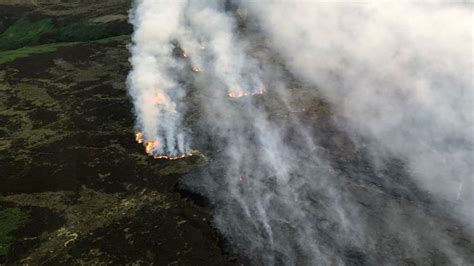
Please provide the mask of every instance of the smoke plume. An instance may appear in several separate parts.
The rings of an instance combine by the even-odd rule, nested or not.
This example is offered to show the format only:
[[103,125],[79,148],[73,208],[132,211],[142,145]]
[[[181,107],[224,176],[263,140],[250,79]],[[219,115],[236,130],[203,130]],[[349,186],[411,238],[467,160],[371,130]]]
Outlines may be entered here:
[[[131,19],[135,27],[131,60],[133,69],[129,77],[130,94],[134,103],[140,138],[159,154],[179,155],[188,152],[191,134],[193,147],[210,157],[209,166],[185,177],[183,186],[207,197],[215,211],[214,224],[230,245],[230,251],[249,259],[252,264],[324,265],[365,264],[369,265],[422,263],[435,264],[473,264],[474,244],[473,184],[474,128],[473,105],[472,5],[446,2],[372,1],[358,3],[334,1],[217,1],[137,0]],[[166,145],[154,145],[155,139]]]
[[186,136],[181,124],[182,115],[179,110],[185,92],[182,84],[179,79],[179,73],[183,71],[184,65],[173,54],[175,47],[174,42],[182,24],[183,14],[185,3],[181,1],[170,2],[166,1],[145,1],[139,2],[133,12],[131,20],[135,28],[131,50],[132,55],[131,62],[133,69],[128,78],[129,92],[133,100],[137,119],[136,126],[138,132],[137,140],[147,145],[147,152],[153,154],[166,154],[174,156],[184,153],[188,151]]
[[[473,65],[472,5],[458,5],[435,1],[394,3],[387,1],[349,4],[337,2],[248,1],[247,5],[252,9],[270,40],[270,44],[284,56],[292,72],[315,86],[334,107],[335,111],[348,123],[349,131],[355,137],[365,137],[376,157],[396,156],[407,163],[412,178],[427,190],[454,205],[467,221],[474,222],[473,202],[474,114],[473,109],[474,93],[472,69]],[[289,19],[282,21],[283,15]]]

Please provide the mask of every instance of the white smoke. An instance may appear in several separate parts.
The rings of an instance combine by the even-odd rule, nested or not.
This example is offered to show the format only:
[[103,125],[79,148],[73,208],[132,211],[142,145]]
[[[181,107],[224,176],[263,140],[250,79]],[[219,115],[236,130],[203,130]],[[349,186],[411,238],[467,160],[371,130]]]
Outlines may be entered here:
[[449,201],[469,223],[474,221],[474,212],[472,208],[474,201],[474,144],[473,140],[474,132],[473,37],[472,4],[461,5],[435,1],[413,2],[372,1],[357,3],[346,3],[338,1],[246,1],[269,38],[270,45],[283,55],[292,72],[314,85],[334,107],[334,111],[345,119],[355,136],[364,137],[369,141],[375,157],[387,155],[400,158],[408,165],[411,175],[419,185],[440,198]]
[[190,44],[185,46],[185,50],[193,51],[191,61],[195,60],[197,66],[213,73],[216,79],[223,84],[226,91],[247,92],[252,92],[263,87],[256,64],[248,55],[246,51],[247,47],[236,35],[236,23],[234,19],[225,12],[222,1],[216,0],[211,0],[207,1],[189,1],[187,8],[187,22],[189,26],[187,32],[199,37],[197,41],[184,41],[183,43]]
[[[172,2],[164,0],[156,1],[142,0],[137,2],[131,14],[131,21],[134,26],[133,44],[130,50],[132,54],[131,63],[133,68],[128,78],[129,92],[133,100],[137,119],[136,124],[137,131],[141,133],[140,137],[145,145],[150,142],[157,141],[158,145],[153,146],[152,153],[156,155],[166,154],[173,156],[188,153],[188,137],[182,125],[182,114],[178,108],[184,108],[183,98],[187,90],[181,74],[190,71],[186,69],[189,60],[192,66],[191,70],[205,70],[214,73],[214,77],[224,85],[223,92],[231,91],[241,93],[259,91],[264,89],[254,62],[246,56],[244,44],[234,36],[236,26],[234,20],[222,11],[222,2],[217,0],[204,2],[194,1],[176,1]],[[183,52],[177,56],[176,51]]]
[[[196,147],[211,157],[209,168],[186,178],[186,184],[211,200],[216,211],[214,223],[236,250],[256,264],[312,265],[429,263],[454,264],[472,263],[472,232],[457,221],[470,224],[472,197],[473,115],[472,66],[471,6],[436,3],[386,2],[347,3],[335,1],[202,1],[142,0],[137,2],[132,20],[135,26],[134,45],[131,50],[133,70],[128,80],[137,115],[137,126],[147,140],[166,139],[168,147],[175,147],[179,135],[187,131],[182,126],[184,94],[190,88],[195,91],[193,112],[200,114],[194,130],[200,139],[193,139]],[[316,99],[322,99],[329,104],[327,116],[333,115],[334,124],[307,114],[309,109],[320,107]],[[226,95],[229,90],[252,92],[263,88],[268,92],[262,97],[246,97],[231,99]],[[332,138],[345,144],[343,149],[326,144]],[[164,96],[166,104],[158,105],[147,100]],[[185,59],[175,55],[176,46],[184,50]],[[204,69],[202,73],[191,73],[190,67]],[[246,20],[244,28],[238,27],[238,19]],[[239,9],[228,9],[231,2]],[[368,160],[367,149],[375,160]],[[183,83],[181,73],[191,85]]]
[[179,83],[177,72],[182,71],[184,65],[172,54],[175,48],[173,42],[176,38],[182,23],[185,2],[181,1],[156,1],[144,0],[138,2],[133,12],[131,19],[135,29],[131,51],[132,55],[131,62],[133,68],[129,76],[129,92],[133,100],[137,119],[136,126],[138,131],[142,132],[145,143],[151,141],[159,141],[160,144],[153,153],[158,154],[168,154],[174,156],[187,152],[187,146],[183,130],[181,126],[181,114],[176,110],[184,95],[184,87]]

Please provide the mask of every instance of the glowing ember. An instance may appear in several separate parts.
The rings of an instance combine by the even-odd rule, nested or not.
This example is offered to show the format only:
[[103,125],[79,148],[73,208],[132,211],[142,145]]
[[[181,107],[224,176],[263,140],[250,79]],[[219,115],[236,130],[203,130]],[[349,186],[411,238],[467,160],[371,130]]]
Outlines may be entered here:
[[153,150],[154,150],[159,146],[160,142],[156,140],[155,141],[151,141],[146,143],[145,148],[147,154],[151,154]]
[[266,92],[265,91],[264,89],[262,89],[252,92],[247,92],[231,90],[228,92],[228,96],[232,98],[238,98],[246,96],[262,95]]
[[157,159],[175,160],[177,160],[192,156],[194,155],[190,152],[177,156],[173,157],[172,157],[164,155],[155,155],[154,158]]
[[159,155],[155,155],[153,154],[155,150],[159,147],[160,143],[158,140],[150,141],[145,142],[143,135],[144,134],[140,132],[136,132],[135,135],[135,140],[140,144],[144,143],[146,153],[152,156],[156,159],[175,160],[177,160],[192,156],[194,155],[190,152],[186,153],[176,156]]
[[144,142],[143,138],[143,134],[140,132],[136,132],[135,135],[135,139],[138,143],[142,143]]

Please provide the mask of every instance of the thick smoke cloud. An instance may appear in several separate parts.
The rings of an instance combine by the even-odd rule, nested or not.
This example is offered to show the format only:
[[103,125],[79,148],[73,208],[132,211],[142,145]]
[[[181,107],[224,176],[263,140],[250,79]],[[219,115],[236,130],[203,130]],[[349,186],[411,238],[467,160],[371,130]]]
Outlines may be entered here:
[[154,147],[153,154],[166,154],[174,156],[187,152],[187,148],[184,132],[181,126],[181,115],[177,109],[177,104],[180,104],[184,94],[184,89],[179,80],[177,73],[182,72],[183,64],[173,56],[175,37],[181,26],[185,3],[181,1],[170,2],[166,1],[149,1],[145,0],[139,2],[132,15],[131,20],[135,28],[131,50],[132,55],[131,62],[133,69],[128,78],[129,92],[133,100],[137,119],[137,130],[141,132],[145,143],[156,141],[160,143]]
[[[193,51],[191,59],[192,61],[195,55],[198,60],[197,65],[202,67],[205,71],[211,71],[227,90],[233,92],[252,92],[263,87],[259,74],[252,59],[248,57],[246,52],[247,48],[241,40],[235,35],[237,26],[233,18],[228,16],[228,14],[222,11],[222,1],[212,0],[214,1],[189,1],[187,9],[187,21],[189,25],[189,31],[198,38],[200,45],[198,46],[192,43],[189,47],[185,46],[185,50]],[[202,60],[203,55],[209,60]],[[200,47],[201,51],[195,49]]]
[[[163,1],[142,0],[136,2],[132,20],[135,30],[131,61],[134,68],[128,78],[137,116],[137,127],[148,140],[160,139],[169,142],[165,147],[176,147],[179,139],[190,136],[182,124],[189,124],[193,132],[192,146],[210,157],[209,167],[186,177],[185,186],[209,198],[215,210],[214,223],[236,252],[250,259],[251,263],[314,265],[429,263],[460,264],[472,263],[473,246],[472,217],[469,207],[473,199],[472,167],[473,147],[472,35],[470,31],[471,6],[432,2],[425,4],[374,2],[355,3],[304,1]],[[316,98],[327,103],[331,119],[313,118],[309,109],[322,108]],[[247,93],[260,92],[264,90],[266,95],[232,98],[232,92]],[[186,121],[186,109],[191,109],[198,121]],[[194,94],[192,102],[184,101],[185,92]],[[340,148],[327,139],[333,138],[345,144]],[[148,102],[158,96],[164,103]]]
[[468,222],[474,221],[472,207],[474,200],[474,163],[474,112],[473,58],[472,5],[460,5],[431,1],[420,2],[406,1],[402,3],[384,2],[369,2],[349,4],[340,2],[290,1],[248,1],[247,5],[257,18],[270,40],[270,44],[285,57],[286,61],[293,72],[308,82],[314,84],[347,123],[355,137],[364,137],[377,157],[395,156],[407,162],[412,177],[424,188],[455,206]]
[[236,27],[233,19],[220,11],[222,3],[216,0],[203,2],[197,1],[158,1],[144,0],[136,2],[136,7],[132,10],[131,21],[135,29],[131,50],[132,56],[131,61],[133,69],[130,74],[128,81],[137,116],[136,128],[139,133],[138,140],[147,146],[147,152],[156,155],[167,155],[176,156],[187,153],[189,149],[186,131],[182,125],[182,112],[184,108],[183,98],[185,94],[185,83],[183,73],[189,72],[185,58],[190,60],[192,72],[210,71],[214,73],[216,79],[224,85],[225,93],[243,94],[264,90],[263,85],[259,77],[258,68],[254,68],[254,62],[246,56],[245,47],[234,35]]

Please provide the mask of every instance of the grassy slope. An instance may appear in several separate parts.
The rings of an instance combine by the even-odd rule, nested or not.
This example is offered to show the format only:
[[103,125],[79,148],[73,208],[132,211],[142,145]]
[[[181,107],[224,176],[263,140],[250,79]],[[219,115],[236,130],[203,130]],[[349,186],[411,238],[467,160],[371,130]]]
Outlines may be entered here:
[[60,26],[57,26],[51,19],[47,18],[35,21],[31,21],[27,18],[21,18],[11,25],[2,33],[0,33],[0,64],[8,63],[16,59],[28,56],[34,54],[52,52],[56,51],[58,47],[73,44],[76,42],[83,42],[107,39],[117,34],[114,30],[112,24],[97,23],[93,23],[82,21],[77,22]]
[[50,19],[45,19],[35,22],[30,22],[28,19],[22,18],[5,30],[0,36],[0,50],[9,50],[18,48],[29,45],[37,45],[41,37],[41,36],[54,30],[54,26]]
[[[61,43],[57,43],[41,45],[28,47],[19,48],[14,50],[0,51],[0,65],[3,64],[14,61],[15,59],[20,58],[27,57],[34,54],[39,54],[44,53],[55,52],[58,48],[77,44],[80,42],[63,42]],[[104,43],[115,40],[120,40],[129,38],[129,35],[121,35],[119,36],[110,37],[96,40],[99,43]]]
[[[73,45],[82,42],[98,40],[104,42],[111,40],[123,38],[128,38],[128,36],[120,36],[110,37],[111,33],[105,24],[88,24],[80,22],[58,27],[49,19],[44,19],[34,22],[22,17],[0,34],[0,65],[13,61],[18,58],[27,57],[34,54],[55,52],[58,48]],[[13,233],[27,222],[29,216],[17,208],[7,208],[0,211],[0,257],[7,255],[12,241],[14,240]],[[47,35],[48,37],[47,41],[43,41],[42,38]],[[50,44],[46,44],[38,45],[45,42]]]
[[26,47],[14,50],[12,50],[0,52],[0,64],[2,64],[10,62],[18,58],[21,58],[29,56],[29,55],[43,53],[52,52],[56,51],[58,47],[69,45],[71,43],[66,43],[62,44],[50,44],[31,47]]
[[12,233],[17,229],[25,224],[28,218],[28,215],[24,213],[18,208],[7,208],[0,211],[0,256],[5,256],[8,252],[11,242],[13,239]]
[[106,24],[82,22],[78,22],[61,26],[57,26],[49,19],[44,19],[33,22],[25,18],[21,18],[3,32],[0,35],[0,51],[13,50],[30,46],[35,46],[40,44],[64,42],[89,41],[102,39],[116,35],[111,26],[111,25]]

